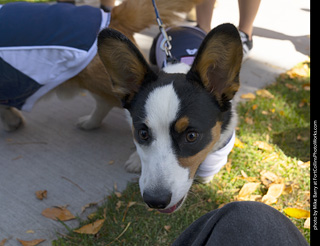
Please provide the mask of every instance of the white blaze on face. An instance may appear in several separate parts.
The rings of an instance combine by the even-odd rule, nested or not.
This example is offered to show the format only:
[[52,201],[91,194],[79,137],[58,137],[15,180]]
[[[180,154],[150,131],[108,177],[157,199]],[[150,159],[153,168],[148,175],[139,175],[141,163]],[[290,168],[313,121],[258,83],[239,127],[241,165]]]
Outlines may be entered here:
[[146,116],[145,123],[148,127],[152,137],[150,145],[146,146],[140,145],[135,142],[142,164],[142,171],[139,183],[142,195],[145,190],[166,189],[172,193],[172,198],[170,204],[166,207],[171,207],[180,201],[185,195],[186,195],[193,181],[189,179],[189,170],[180,166],[178,162],[177,158],[174,154],[170,132],[170,126],[176,118],[179,108],[180,102],[172,84],[170,84],[165,86],[156,88],[149,95],[145,104]]

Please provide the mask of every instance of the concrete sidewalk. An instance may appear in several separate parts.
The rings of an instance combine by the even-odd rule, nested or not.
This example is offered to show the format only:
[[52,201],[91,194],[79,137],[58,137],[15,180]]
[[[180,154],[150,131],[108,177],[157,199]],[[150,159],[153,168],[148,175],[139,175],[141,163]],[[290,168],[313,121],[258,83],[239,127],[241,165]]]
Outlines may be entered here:
[[[137,179],[138,175],[126,173],[124,169],[124,163],[134,150],[130,129],[126,122],[123,111],[119,109],[113,110],[104,121],[102,128],[88,132],[79,130],[75,126],[78,117],[88,114],[94,105],[91,97],[87,93],[67,102],[60,101],[55,97],[36,105],[31,113],[24,114],[26,121],[26,126],[14,133],[6,133],[0,128],[0,241],[7,239],[6,246],[13,246],[20,245],[16,239],[29,240],[42,238],[47,240],[39,245],[50,245],[57,232],[66,233],[66,229],[61,223],[48,219],[41,215],[43,209],[54,206],[68,205],[68,209],[74,214],[84,218],[92,209],[81,214],[81,208],[91,202],[101,202],[115,189],[115,185],[120,192],[125,189],[127,182]],[[252,92],[273,82],[279,74],[289,69],[298,63],[307,60],[310,50],[310,2],[306,0],[269,0],[261,2],[261,6],[254,25],[254,47],[248,60],[244,62],[241,73],[241,86],[237,99],[244,93]],[[212,26],[227,22],[238,25],[238,0],[219,0],[214,12]],[[159,32],[156,26],[136,35],[137,41],[143,51],[147,56],[153,37]],[[36,190],[48,190],[48,198],[41,201],[36,198],[35,194]],[[69,227],[77,227],[77,220],[66,222]]]

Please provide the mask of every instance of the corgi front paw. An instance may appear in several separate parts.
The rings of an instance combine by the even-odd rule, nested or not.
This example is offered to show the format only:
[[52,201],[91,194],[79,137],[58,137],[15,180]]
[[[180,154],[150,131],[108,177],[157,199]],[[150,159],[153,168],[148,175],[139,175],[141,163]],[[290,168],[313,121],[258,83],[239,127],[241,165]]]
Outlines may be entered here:
[[130,155],[129,159],[126,161],[125,166],[126,171],[132,173],[140,173],[141,171],[141,162],[139,156],[136,151],[134,153]]
[[10,107],[8,108],[2,108],[0,112],[1,120],[5,131],[11,132],[16,130],[22,126],[24,122],[23,118],[21,114],[17,109]]

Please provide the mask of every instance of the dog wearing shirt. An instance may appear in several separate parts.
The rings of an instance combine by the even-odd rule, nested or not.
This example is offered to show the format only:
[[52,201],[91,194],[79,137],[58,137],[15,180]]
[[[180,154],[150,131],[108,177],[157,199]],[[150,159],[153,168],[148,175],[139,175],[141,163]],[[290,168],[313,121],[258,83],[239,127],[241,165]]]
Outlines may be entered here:
[[[97,53],[97,34],[106,26],[120,31],[134,42],[133,34],[139,32],[153,24],[156,24],[154,11],[151,0],[125,0],[119,5],[113,8],[109,14],[100,9],[89,6],[76,6],[64,3],[52,4],[17,2],[0,5],[0,120],[5,131],[13,131],[19,128],[24,121],[20,111],[30,111],[36,102],[47,94],[54,91],[58,97],[63,99],[72,97],[84,89],[92,93],[96,102],[95,107],[91,114],[81,117],[77,124],[79,128],[87,130],[99,127],[103,119],[113,107],[122,107],[119,99],[113,92],[109,72],[103,65]],[[197,3],[202,0],[158,0],[157,4],[164,23],[168,25],[178,18],[174,12],[187,12]]]
[[176,58],[176,62],[168,63],[163,53],[160,59],[157,53],[158,47],[164,37],[160,36],[154,42],[154,46],[151,50],[151,61],[159,67],[153,70],[132,42],[122,34],[112,29],[105,29],[99,34],[98,43],[98,52],[105,67],[109,69],[114,91],[121,99],[123,107],[127,110],[137,151],[133,153],[127,163],[127,170],[136,171],[142,170],[139,182],[141,194],[145,202],[149,207],[157,209],[163,213],[172,213],[181,207],[196,176],[209,180],[226,163],[227,157],[233,146],[236,121],[235,107],[232,100],[239,87],[239,77],[242,60],[242,45],[237,28],[231,24],[224,24],[215,28],[206,35],[200,30],[180,27],[168,29],[168,35],[172,37],[172,55]]

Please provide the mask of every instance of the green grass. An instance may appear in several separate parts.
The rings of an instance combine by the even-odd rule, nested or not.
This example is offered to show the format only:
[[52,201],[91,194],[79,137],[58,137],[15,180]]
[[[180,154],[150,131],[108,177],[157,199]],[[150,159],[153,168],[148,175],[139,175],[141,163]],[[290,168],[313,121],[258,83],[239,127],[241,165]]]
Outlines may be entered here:
[[[300,65],[289,72],[280,76],[275,83],[265,89],[272,94],[273,98],[268,98],[257,95],[255,99],[241,103],[238,108],[239,120],[237,131],[237,137],[243,145],[237,144],[230,155],[228,164],[217,174],[212,182],[205,185],[193,184],[186,202],[180,210],[170,215],[161,214],[154,210],[148,209],[141,199],[139,188],[137,183],[130,184],[122,194],[114,194],[108,197],[106,204],[99,208],[93,217],[87,221],[81,221],[80,227],[105,217],[104,225],[96,235],[87,235],[75,233],[69,228],[70,233],[66,235],[60,235],[59,239],[55,241],[54,245],[164,245],[170,245],[185,228],[202,215],[225,204],[236,200],[243,185],[250,182],[261,182],[258,188],[252,195],[258,195],[254,200],[261,201],[262,196],[266,194],[268,188],[261,180],[261,171],[270,171],[279,177],[276,182],[285,184],[286,189],[272,206],[281,212],[288,207],[302,208],[310,211],[310,167],[305,162],[310,160],[310,139],[309,135],[310,129],[310,94],[308,88],[310,79],[309,74],[309,62]],[[297,219],[289,217],[310,243],[310,230],[304,228],[305,219]],[[269,150],[264,150],[254,145],[258,140],[268,144],[273,148]],[[306,74],[298,75],[301,70]]]

